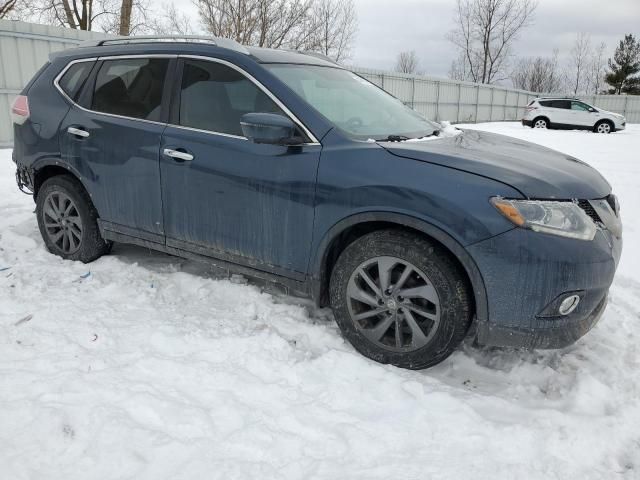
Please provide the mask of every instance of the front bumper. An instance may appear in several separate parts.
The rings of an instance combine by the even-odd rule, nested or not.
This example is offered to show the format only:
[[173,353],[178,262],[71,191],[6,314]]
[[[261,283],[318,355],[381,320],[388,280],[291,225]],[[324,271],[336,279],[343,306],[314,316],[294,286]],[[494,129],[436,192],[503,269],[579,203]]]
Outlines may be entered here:
[[[574,342],[588,332],[598,321],[606,307],[608,291],[613,279],[621,253],[622,240],[615,237],[607,230],[599,230],[594,240],[588,242],[553,236],[517,228],[467,248],[476,262],[484,278],[489,312],[488,319],[479,322],[477,332],[478,344],[532,348],[561,348]],[[556,307],[558,298],[578,291],[581,299],[576,309],[568,315],[559,315]]]

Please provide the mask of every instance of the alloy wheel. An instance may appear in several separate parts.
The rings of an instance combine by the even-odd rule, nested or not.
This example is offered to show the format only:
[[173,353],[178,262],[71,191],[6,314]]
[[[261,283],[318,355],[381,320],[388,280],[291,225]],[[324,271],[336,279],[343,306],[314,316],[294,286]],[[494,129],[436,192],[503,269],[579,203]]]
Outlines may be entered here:
[[535,128],[547,128],[547,123],[546,121],[542,119],[539,119],[535,122],[534,127]]
[[348,309],[353,323],[357,330],[371,342],[384,349],[400,352],[414,351],[428,344],[436,332],[440,321],[440,302],[437,292],[429,278],[418,268],[409,262],[396,257],[380,256],[368,260],[359,265],[350,277],[347,287]]
[[80,248],[82,240],[83,228],[80,214],[75,204],[71,198],[63,192],[57,191],[52,191],[47,197],[44,202],[44,207],[42,215],[46,233],[50,240],[54,244],[65,254],[73,254]]
[[607,134],[611,132],[611,127],[609,123],[605,122],[598,125],[597,130],[598,133],[603,133]]

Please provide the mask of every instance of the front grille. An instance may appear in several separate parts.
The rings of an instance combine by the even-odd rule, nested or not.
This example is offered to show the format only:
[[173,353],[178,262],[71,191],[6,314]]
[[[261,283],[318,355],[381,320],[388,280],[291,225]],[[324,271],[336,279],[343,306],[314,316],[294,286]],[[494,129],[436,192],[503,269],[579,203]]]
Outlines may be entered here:
[[593,221],[597,223],[602,223],[602,221],[597,213],[591,204],[588,200],[580,200],[579,199],[578,204]]

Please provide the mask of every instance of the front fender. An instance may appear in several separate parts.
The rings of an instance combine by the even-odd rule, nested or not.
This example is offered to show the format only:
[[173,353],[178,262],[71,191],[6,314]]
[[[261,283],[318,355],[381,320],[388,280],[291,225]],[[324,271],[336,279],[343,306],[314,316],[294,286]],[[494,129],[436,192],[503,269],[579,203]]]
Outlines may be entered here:
[[481,321],[488,319],[488,307],[486,290],[483,278],[475,262],[462,245],[446,232],[430,223],[412,216],[395,212],[381,211],[371,211],[352,215],[341,220],[328,230],[319,242],[311,259],[310,269],[311,273],[311,294],[313,299],[319,303],[328,280],[327,276],[329,272],[324,268],[327,263],[327,256],[332,246],[342,233],[355,226],[371,222],[383,222],[415,230],[435,239],[451,252],[459,261],[468,275],[473,291],[477,319]]

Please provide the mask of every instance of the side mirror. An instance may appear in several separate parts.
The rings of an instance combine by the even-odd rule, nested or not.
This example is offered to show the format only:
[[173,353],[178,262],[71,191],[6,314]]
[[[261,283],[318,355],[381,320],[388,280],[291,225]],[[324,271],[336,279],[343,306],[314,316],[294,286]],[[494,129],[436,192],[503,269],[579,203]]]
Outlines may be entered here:
[[591,107],[590,109],[589,107],[589,112],[592,113],[598,112],[597,111],[595,108]]
[[278,114],[264,113],[246,113],[241,118],[241,126],[243,134],[251,141],[258,144],[285,145],[298,145],[304,143],[304,139],[295,135],[296,128],[293,122],[288,118]]

